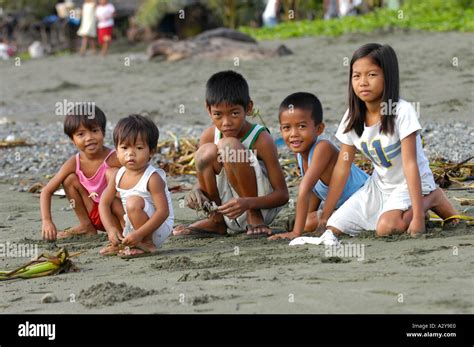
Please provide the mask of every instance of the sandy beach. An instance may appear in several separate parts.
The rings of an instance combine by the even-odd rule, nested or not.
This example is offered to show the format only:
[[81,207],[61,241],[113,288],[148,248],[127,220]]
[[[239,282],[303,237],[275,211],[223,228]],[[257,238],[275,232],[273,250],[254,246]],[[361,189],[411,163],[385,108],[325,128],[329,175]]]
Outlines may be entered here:
[[[289,247],[287,241],[269,241],[265,238],[254,238],[241,235],[202,239],[181,239],[170,237],[157,256],[130,260],[99,256],[99,250],[107,241],[104,233],[90,240],[57,241],[57,247],[66,247],[70,252],[87,251],[73,260],[81,271],[50,277],[26,280],[15,280],[1,283],[0,307],[3,313],[275,313],[473,313],[473,301],[474,239],[471,228],[460,228],[451,232],[435,228],[421,239],[412,239],[405,236],[377,239],[370,233],[354,239],[344,238],[342,242],[364,245],[363,257],[328,257],[324,247],[311,245]],[[19,244],[37,244],[40,252],[51,247],[39,239],[40,220],[37,196],[27,193],[11,192],[6,185],[0,185],[0,195],[10,197],[0,202],[0,239]],[[55,198],[52,207],[59,229],[76,224],[73,211],[64,211],[68,206],[67,199]],[[179,207],[179,200],[184,194],[172,194],[177,222],[191,222],[194,213]],[[25,262],[25,258],[0,258],[0,268],[12,268]],[[273,226],[283,228],[291,209],[286,209]],[[52,293],[59,302],[42,304],[41,299],[48,293]],[[139,296],[134,299],[130,286],[140,288],[132,290]]]
[[[28,280],[16,280],[0,283],[0,312],[5,313],[411,313],[474,313],[474,229],[464,225],[448,231],[432,225],[422,237],[415,239],[404,236],[376,238],[370,230],[355,238],[342,238],[343,243],[357,245],[364,251],[357,257],[327,255],[325,247],[309,245],[290,247],[287,241],[275,241],[243,235],[209,238],[169,238],[156,256],[125,261],[116,257],[100,257],[99,250],[107,241],[104,232],[94,238],[59,241],[54,245],[42,242],[39,195],[20,191],[17,187],[45,181],[74,150],[62,132],[61,116],[55,115],[56,104],[64,101],[93,101],[105,111],[111,126],[128,113],[146,113],[153,118],[166,138],[166,129],[183,136],[196,136],[209,123],[204,108],[204,85],[211,74],[223,69],[236,69],[248,79],[252,98],[273,133],[277,134],[277,111],[280,100],[294,91],[309,91],[317,94],[323,104],[328,137],[332,137],[346,108],[348,69],[344,62],[358,46],[368,42],[388,43],[394,47],[399,57],[402,98],[420,104],[422,123],[425,129],[426,152],[432,157],[438,154],[457,162],[474,154],[473,96],[474,34],[465,33],[397,32],[391,33],[354,34],[335,38],[324,37],[262,42],[268,48],[283,43],[295,53],[291,56],[263,60],[243,61],[236,68],[233,61],[210,61],[148,62],[143,50],[122,53],[116,52],[105,58],[95,57],[63,56],[23,62],[19,67],[10,62],[0,62],[1,87],[0,114],[0,138],[11,134],[26,139],[37,146],[0,149],[0,243],[38,245],[38,252],[65,247],[71,252],[85,251],[73,260],[81,271]],[[52,205],[53,218],[59,230],[76,224],[76,218],[66,198],[54,197]],[[183,207],[180,201],[186,192],[172,193],[176,224],[190,222],[198,218],[195,212]],[[462,214],[474,216],[474,207],[460,205],[456,198],[473,198],[473,189],[447,190],[447,194]],[[294,214],[294,206],[288,204],[272,225],[275,229],[284,229],[289,217]],[[30,259],[0,256],[0,269],[11,269]],[[192,177],[170,177],[169,186],[182,182],[195,183]],[[51,292],[56,302],[42,304],[42,297]],[[296,199],[296,186],[290,189],[290,198]],[[124,65],[125,58],[130,58],[130,66]],[[110,127],[106,138],[110,146]],[[15,162],[15,153],[20,153],[20,159]]]
[[[2,78],[0,114],[17,121],[35,121],[40,122],[62,121],[61,115],[55,115],[55,104],[65,99],[72,101],[93,101],[103,109],[109,120],[115,121],[133,112],[147,112],[158,124],[173,123],[181,125],[204,125],[209,123],[204,110],[204,94],[206,81],[214,73],[221,70],[234,69],[244,75],[249,82],[251,97],[269,126],[277,125],[277,109],[280,102],[292,92],[303,90],[315,93],[322,102],[326,121],[339,122],[346,108],[348,73],[348,60],[357,48],[366,42],[379,42],[393,45],[397,53],[400,68],[401,96],[411,102],[421,102],[421,120],[437,121],[456,120],[467,121],[471,119],[474,102],[472,96],[473,71],[474,59],[473,55],[474,35],[470,33],[434,33],[397,31],[393,33],[352,34],[334,38],[326,37],[299,38],[290,40],[261,42],[264,47],[274,48],[283,43],[295,53],[285,57],[249,61],[241,60],[239,66],[234,66],[234,59],[219,61],[186,60],[175,62],[146,61],[145,50],[137,48],[132,52],[116,53],[106,57],[69,55],[23,62],[20,66],[14,66],[14,61],[0,62],[0,71]],[[184,112],[180,113],[180,104],[185,106]]]

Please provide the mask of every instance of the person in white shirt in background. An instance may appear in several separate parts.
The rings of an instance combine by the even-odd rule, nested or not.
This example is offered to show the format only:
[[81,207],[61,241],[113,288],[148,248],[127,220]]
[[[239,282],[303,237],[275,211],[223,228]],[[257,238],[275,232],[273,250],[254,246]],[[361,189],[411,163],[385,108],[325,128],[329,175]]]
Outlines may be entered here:
[[82,37],[80,52],[81,55],[85,55],[87,48],[88,42],[90,45],[93,53],[95,54],[96,50],[95,39],[97,35],[96,32],[96,20],[95,13],[96,5],[95,0],[85,0],[82,9],[81,23],[77,34]]
[[267,0],[266,8],[265,9],[262,15],[263,22],[265,27],[272,27],[278,24],[277,16],[278,16],[279,9],[280,5],[280,1],[278,0]]
[[114,24],[115,8],[108,0],[99,0],[99,5],[97,6],[95,14],[98,22],[97,24],[98,38],[99,43],[102,47],[101,51],[101,55],[105,56],[107,54],[110,43],[112,39],[112,33]]
[[362,0],[324,0],[323,4],[324,12],[324,18],[325,20],[333,18],[341,18],[347,15],[357,15],[357,8],[364,4]]

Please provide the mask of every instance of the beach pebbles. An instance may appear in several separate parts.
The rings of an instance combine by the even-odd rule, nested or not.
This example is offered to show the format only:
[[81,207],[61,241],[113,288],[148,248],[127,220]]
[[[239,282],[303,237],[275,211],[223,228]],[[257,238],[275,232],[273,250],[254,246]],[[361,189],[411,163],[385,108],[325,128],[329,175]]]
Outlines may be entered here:
[[[65,161],[77,151],[62,130],[63,125],[59,122],[44,124],[32,124],[20,122],[3,124],[0,128],[0,140],[14,137],[24,139],[32,146],[21,146],[4,148],[0,148],[0,179],[18,181],[25,179],[30,179],[34,181],[50,179]],[[469,123],[459,121],[446,124],[435,122],[424,121],[422,133],[424,140],[424,150],[429,158],[444,158],[455,162],[459,162],[474,155],[474,127]],[[162,124],[160,128],[160,140],[171,140],[170,132],[179,137],[188,138],[198,138],[206,126],[179,126],[172,124]],[[339,144],[334,136],[338,123],[328,124],[325,132],[322,137],[329,139]],[[107,128],[105,144],[112,148],[112,130],[115,124],[110,122]],[[280,136],[278,128],[272,128],[272,134],[277,142]],[[287,146],[281,145],[278,150],[284,154]]]
[[44,295],[41,300],[41,303],[55,303],[59,301],[55,295],[51,293],[48,293]]

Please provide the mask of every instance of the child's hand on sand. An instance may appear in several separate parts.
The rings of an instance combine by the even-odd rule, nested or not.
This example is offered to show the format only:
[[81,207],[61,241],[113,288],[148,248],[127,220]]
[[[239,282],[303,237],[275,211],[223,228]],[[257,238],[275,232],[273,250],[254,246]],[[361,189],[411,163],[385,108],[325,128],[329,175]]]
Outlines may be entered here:
[[186,204],[189,208],[196,210],[198,210],[202,209],[204,201],[210,201],[207,197],[200,189],[194,188],[187,194],[185,198]]
[[291,232],[281,233],[273,235],[268,238],[270,240],[287,239],[291,240],[295,238],[300,236],[300,235],[293,231]]
[[57,231],[56,227],[52,221],[43,221],[42,226],[42,235],[43,239],[50,241],[52,241],[56,240],[57,236]]
[[413,218],[408,228],[407,232],[413,237],[415,237],[425,232],[425,222],[424,218]]
[[327,220],[326,218],[320,215],[318,219],[318,225],[316,229],[316,233],[322,233],[326,230]]
[[249,209],[249,203],[248,199],[244,198],[234,198],[229,201],[223,205],[219,206],[218,211],[218,212],[223,214],[229,218],[232,219],[236,219]]
[[130,233],[124,238],[123,237],[122,244],[125,246],[134,247],[138,245],[143,239],[143,237],[139,236],[137,232],[135,231]]
[[111,244],[115,246],[118,246],[122,241],[124,239],[122,234],[120,230],[118,229],[114,229],[107,232],[108,238]]

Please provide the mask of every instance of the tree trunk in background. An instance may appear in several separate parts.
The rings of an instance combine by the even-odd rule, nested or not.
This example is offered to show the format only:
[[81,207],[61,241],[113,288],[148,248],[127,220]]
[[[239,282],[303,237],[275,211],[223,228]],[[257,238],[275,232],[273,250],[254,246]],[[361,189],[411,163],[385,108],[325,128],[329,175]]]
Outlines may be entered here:
[[225,0],[224,7],[224,11],[226,19],[226,26],[230,28],[235,29],[237,24],[236,21],[236,5],[235,0]]
[[[298,0],[283,0],[282,2],[281,0],[281,5],[283,8],[284,13],[284,17],[283,20],[286,21],[294,20],[299,19],[299,17],[297,11],[297,6]],[[294,17],[290,19],[289,16],[290,10],[294,11],[293,12]]]

